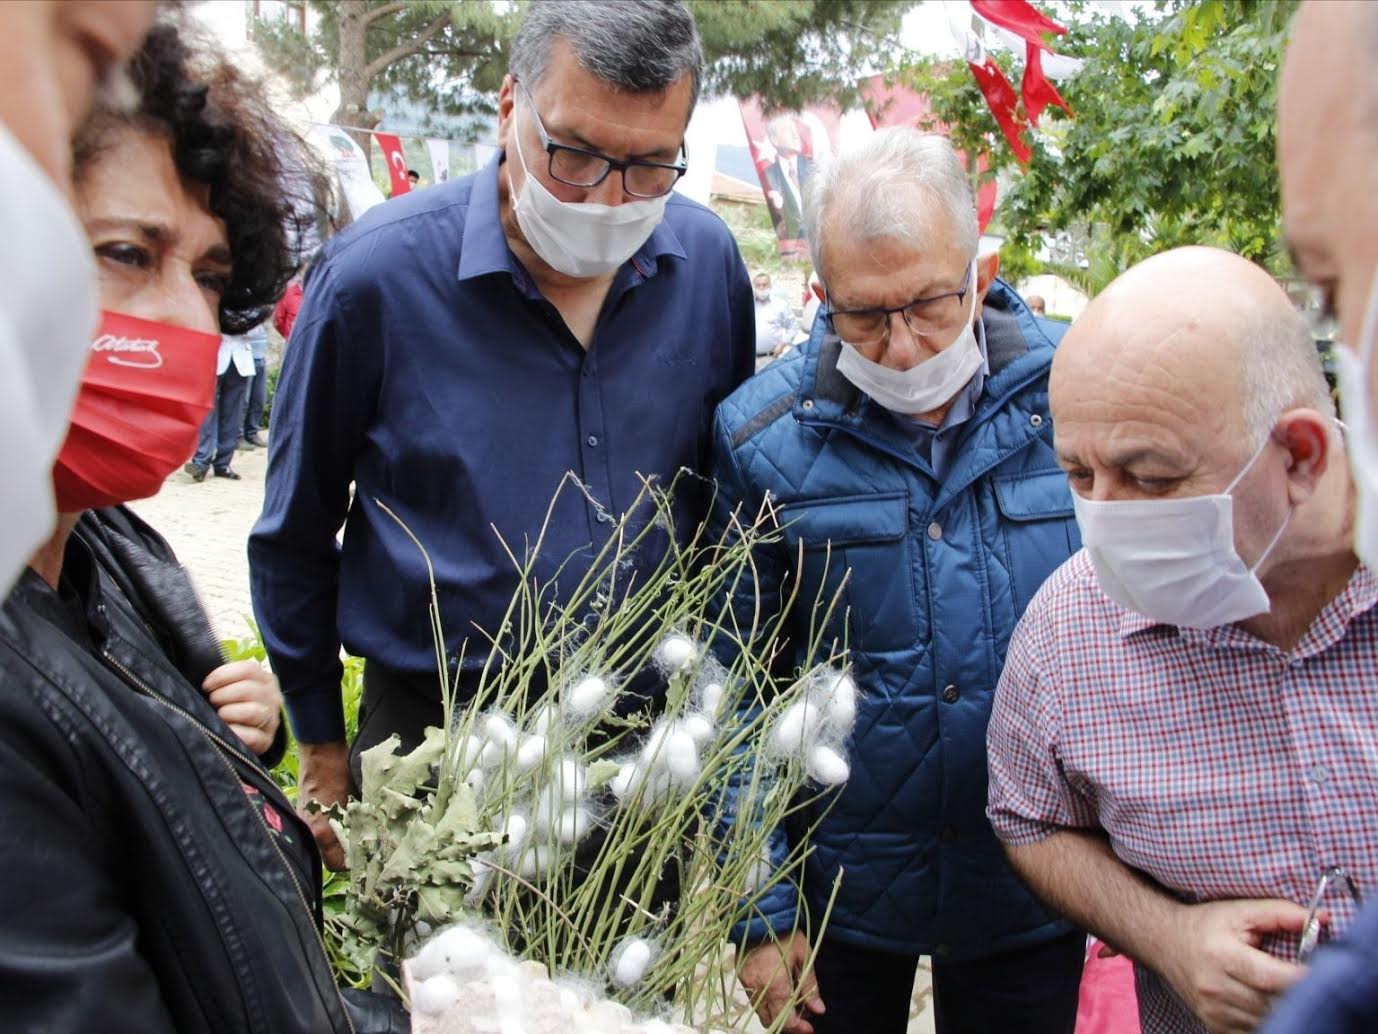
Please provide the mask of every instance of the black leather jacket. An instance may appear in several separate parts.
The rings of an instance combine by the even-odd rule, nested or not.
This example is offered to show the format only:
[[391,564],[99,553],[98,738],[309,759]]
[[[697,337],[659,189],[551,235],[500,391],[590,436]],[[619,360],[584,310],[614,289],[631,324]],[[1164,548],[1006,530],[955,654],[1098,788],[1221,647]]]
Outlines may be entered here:
[[0,1025],[6,1030],[78,1032],[355,1032],[333,979],[320,936],[319,860],[312,836],[267,774],[177,668],[109,571],[103,528],[87,514],[68,543],[60,592],[27,570],[0,609]]

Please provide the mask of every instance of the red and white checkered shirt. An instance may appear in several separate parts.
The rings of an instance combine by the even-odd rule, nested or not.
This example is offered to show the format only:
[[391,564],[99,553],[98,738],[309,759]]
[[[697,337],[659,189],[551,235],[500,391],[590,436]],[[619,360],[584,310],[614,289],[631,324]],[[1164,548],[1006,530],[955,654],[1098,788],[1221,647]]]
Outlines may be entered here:
[[[1035,843],[1061,828],[1104,829],[1117,856],[1187,901],[1282,897],[1308,906],[1323,869],[1337,865],[1347,869],[1367,897],[1378,893],[1378,580],[1362,566],[1289,653],[1231,626],[1199,631],[1159,624],[1118,606],[1101,591],[1085,550],[1056,571],[1032,602],[1011,641],[989,728],[989,817],[999,838],[1012,845]],[[1137,966],[1143,1030],[1149,1034],[1204,1030],[1174,994],[1153,973]],[[1357,911],[1347,892],[1333,883],[1326,902],[1333,935],[1343,931]],[[1295,959],[1297,937],[1275,937],[1265,947],[1280,957]]]

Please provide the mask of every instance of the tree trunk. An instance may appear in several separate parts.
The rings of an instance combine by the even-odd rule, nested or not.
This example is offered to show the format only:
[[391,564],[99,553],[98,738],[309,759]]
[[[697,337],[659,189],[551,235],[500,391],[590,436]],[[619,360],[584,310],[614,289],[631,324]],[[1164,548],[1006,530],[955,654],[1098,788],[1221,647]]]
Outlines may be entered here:
[[363,148],[366,158],[371,156],[372,137],[370,131],[382,120],[380,115],[368,109],[369,78],[366,73],[367,63],[367,37],[368,23],[365,18],[367,10],[366,0],[340,0],[338,8],[339,54],[337,74],[340,91],[340,103],[332,118],[333,123],[350,128],[350,136]]

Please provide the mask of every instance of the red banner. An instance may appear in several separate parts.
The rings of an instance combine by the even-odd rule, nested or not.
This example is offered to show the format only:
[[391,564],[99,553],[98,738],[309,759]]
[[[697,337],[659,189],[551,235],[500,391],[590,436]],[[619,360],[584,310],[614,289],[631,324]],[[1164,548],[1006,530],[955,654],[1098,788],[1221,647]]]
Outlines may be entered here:
[[1004,73],[988,55],[983,65],[968,62],[969,66],[990,109],[1019,163],[1027,165],[1032,153],[1030,145],[1022,136],[1029,125],[1018,109],[1018,95]]
[[373,135],[380,145],[387,163],[391,182],[391,193],[394,197],[407,192],[411,189],[407,165],[400,137],[396,135],[375,132]]
[[1029,42],[1043,45],[1043,34],[1064,35],[1067,31],[1066,27],[1039,12],[1028,0],[971,0],[971,7],[980,17],[1017,35]]
[[1026,116],[1031,125],[1037,125],[1038,120],[1045,108],[1050,105],[1058,106],[1070,116],[1074,114],[1072,110],[1043,71],[1041,62],[1042,48],[1035,43],[1026,42],[1026,65],[1021,86]]

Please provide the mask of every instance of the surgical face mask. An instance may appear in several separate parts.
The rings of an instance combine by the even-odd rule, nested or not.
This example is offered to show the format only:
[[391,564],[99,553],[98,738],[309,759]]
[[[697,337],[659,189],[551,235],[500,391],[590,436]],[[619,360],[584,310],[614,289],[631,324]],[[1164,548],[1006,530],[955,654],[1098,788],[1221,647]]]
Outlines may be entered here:
[[514,209],[522,234],[539,257],[557,271],[576,278],[590,278],[609,274],[626,262],[646,241],[662,219],[669,195],[611,206],[599,204],[562,202],[537,180],[523,156],[518,129],[513,125],[510,133],[525,174],[524,184],[519,196],[512,186],[509,169],[508,174]]
[[1156,622],[1198,629],[1227,625],[1269,611],[1271,602],[1256,573],[1278,542],[1290,519],[1290,512],[1252,568],[1245,565],[1235,548],[1232,492],[1272,440],[1268,437],[1223,493],[1179,499],[1112,501],[1087,500],[1073,492],[1074,509],[1084,544],[1093,563],[1101,589],[1115,602]]
[[194,452],[199,429],[214,402],[219,336],[142,320],[120,314],[106,313],[89,352],[69,430],[52,472],[59,511],[67,513],[155,496],[168,475],[179,468]]
[[1368,394],[1368,382],[1378,330],[1378,273],[1376,273],[1368,299],[1360,340],[1354,343],[1357,354],[1337,342],[1333,352],[1341,405],[1345,421],[1345,444],[1358,496],[1354,548],[1361,561],[1378,571],[1378,433],[1374,421],[1378,418]]
[[13,135],[0,123],[0,226],[5,227],[6,243],[0,254],[0,487],[0,594],[5,593],[33,553],[52,533],[55,526],[52,463],[66,433],[70,411],[97,317],[97,283],[90,243],[63,196]]
[[970,302],[958,337],[940,353],[906,370],[895,370],[865,358],[849,343],[843,342],[837,365],[838,372],[881,406],[896,413],[911,415],[933,412],[952,400],[971,380],[980,369],[984,361],[974,329],[974,313],[977,295],[974,262],[968,278],[972,286],[969,295]]
[[772,291],[767,287],[766,289],[755,289],[754,293],[757,301],[763,302],[769,302],[772,298]]

